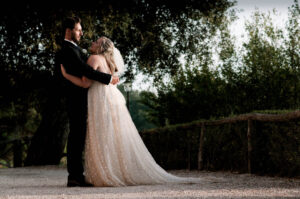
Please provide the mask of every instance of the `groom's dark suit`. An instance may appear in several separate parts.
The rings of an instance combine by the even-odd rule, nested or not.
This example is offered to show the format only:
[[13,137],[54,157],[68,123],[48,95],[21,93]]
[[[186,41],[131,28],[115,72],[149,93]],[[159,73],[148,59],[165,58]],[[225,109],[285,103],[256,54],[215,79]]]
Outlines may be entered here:
[[[83,181],[83,173],[82,154],[84,149],[86,132],[87,112],[87,89],[79,87],[67,80],[60,74],[67,99],[67,105],[69,118],[70,130],[68,138],[67,149],[67,165],[69,176],[69,180]],[[57,53],[56,62],[56,66],[59,71],[62,63],[67,73],[79,77],[86,76],[87,78],[98,81],[105,84],[109,84],[111,79],[111,75],[103,73],[96,71],[90,66],[86,64],[87,58],[80,48],[68,41],[63,41],[61,50]]]

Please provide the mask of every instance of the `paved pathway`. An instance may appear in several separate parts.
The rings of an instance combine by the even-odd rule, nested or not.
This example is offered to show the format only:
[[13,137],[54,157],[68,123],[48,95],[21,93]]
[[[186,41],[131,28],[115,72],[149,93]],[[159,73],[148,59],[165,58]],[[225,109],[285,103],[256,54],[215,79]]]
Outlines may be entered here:
[[67,172],[65,168],[61,168],[54,166],[48,166],[44,167],[31,167],[8,169],[0,169],[0,199],[53,199],[81,199],[92,198],[90,199],[111,198],[141,199],[150,198],[165,198],[172,199],[178,198],[182,199],[197,198],[207,198],[211,199],[220,198],[247,198],[251,199],[256,198],[300,198],[300,179],[295,179],[272,177],[267,177],[245,174],[236,174],[227,172],[187,171],[168,171],[171,173],[181,176],[188,176],[201,178],[202,182],[198,184],[155,185],[143,186],[115,187],[72,188],[66,187]]

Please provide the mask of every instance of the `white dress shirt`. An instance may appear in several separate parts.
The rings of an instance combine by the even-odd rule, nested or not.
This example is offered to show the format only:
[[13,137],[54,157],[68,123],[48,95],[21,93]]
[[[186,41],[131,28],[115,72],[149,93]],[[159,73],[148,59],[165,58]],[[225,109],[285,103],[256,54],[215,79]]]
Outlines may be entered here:
[[69,42],[76,46],[78,46],[75,42],[67,39],[64,39],[64,40]]

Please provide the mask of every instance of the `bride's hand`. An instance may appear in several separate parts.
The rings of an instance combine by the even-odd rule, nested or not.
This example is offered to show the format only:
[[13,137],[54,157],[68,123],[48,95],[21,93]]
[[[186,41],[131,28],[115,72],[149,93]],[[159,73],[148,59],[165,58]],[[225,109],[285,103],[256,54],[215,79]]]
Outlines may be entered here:
[[112,76],[112,79],[110,83],[114,85],[118,83],[119,81],[119,77],[117,76]]
[[84,89],[85,88],[89,88],[93,82],[93,81],[89,79],[84,76],[80,79],[82,79]]

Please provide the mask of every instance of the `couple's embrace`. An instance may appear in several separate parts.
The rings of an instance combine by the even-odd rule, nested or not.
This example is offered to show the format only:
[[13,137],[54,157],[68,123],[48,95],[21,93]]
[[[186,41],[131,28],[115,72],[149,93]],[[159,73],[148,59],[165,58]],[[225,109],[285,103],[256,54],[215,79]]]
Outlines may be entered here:
[[68,186],[120,186],[169,183],[183,183],[195,181],[195,179],[187,178],[182,178],[169,174],[156,163],[144,144],[135,126],[127,109],[125,100],[122,94],[118,89],[116,85],[119,81],[119,77],[115,74],[124,71],[124,64],[121,56],[111,40],[105,37],[100,37],[97,41],[93,42],[90,48],[91,56],[87,57],[78,46],[80,38],[83,35],[79,17],[71,17],[66,19],[63,25],[65,36],[61,50],[57,53],[57,65],[60,67],[66,95],[70,128],[67,146],[67,150]]

